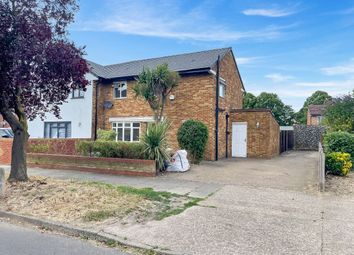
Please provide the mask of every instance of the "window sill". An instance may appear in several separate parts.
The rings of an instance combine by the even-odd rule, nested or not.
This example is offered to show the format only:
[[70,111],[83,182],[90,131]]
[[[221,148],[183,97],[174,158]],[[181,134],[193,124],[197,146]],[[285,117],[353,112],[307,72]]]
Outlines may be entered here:
[[84,99],[86,97],[74,97],[70,98],[75,100],[76,99]]
[[122,100],[127,99],[127,97],[124,97],[120,98],[112,98],[115,100]]

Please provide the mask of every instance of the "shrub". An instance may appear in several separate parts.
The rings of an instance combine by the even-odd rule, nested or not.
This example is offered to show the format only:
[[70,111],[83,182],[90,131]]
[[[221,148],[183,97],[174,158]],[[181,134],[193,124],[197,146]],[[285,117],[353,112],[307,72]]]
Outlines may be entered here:
[[27,152],[32,153],[48,153],[49,151],[49,144],[47,143],[28,143]]
[[116,132],[112,130],[105,130],[99,129],[97,132],[97,140],[104,141],[115,141],[116,139]]
[[142,143],[121,142],[109,141],[100,141],[84,141],[78,142],[76,148],[78,152],[82,155],[89,156],[105,157],[114,158],[118,158],[141,159],[145,159],[144,146]]
[[349,153],[351,157],[352,164],[354,164],[354,134],[351,134],[347,132],[343,132],[339,131],[338,132],[334,132],[328,133],[324,136],[324,146],[327,153],[334,152],[342,152]]
[[332,152],[326,154],[325,166],[327,171],[335,175],[339,175],[343,176],[347,175],[352,167],[352,165],[351,158],[349,153],[337,152]]
[[208,130],[207,126],[203,123],[199,121],[193,120],[188,120],[182,124],[178,131],[177,137],[179,145],[182,149],[186,149],[189,153],[191,157],[193,163],[199,163],[204,157],[205,152],[208,139]]
[[158,123],[151,123],[148,125],[146,133],[143,135],[141,140],[144,146],[144,151],[149,159],[155,160],[157,165],[158,169],[164,169],[164,161],[170,161],[170,157],[167,151],[168,146],[167,141],[167,132],[171,124],[166,120]]

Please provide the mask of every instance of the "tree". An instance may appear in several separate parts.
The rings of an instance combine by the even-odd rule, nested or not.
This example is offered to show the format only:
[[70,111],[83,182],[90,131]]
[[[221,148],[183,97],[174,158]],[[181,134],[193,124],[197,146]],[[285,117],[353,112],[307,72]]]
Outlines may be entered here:
[[323,91],[316,91],[309,97],[308,97],[304,103],[303,107],[295,114],[295,119],[297,123],[302,124],[306,124],[307,118],[307,113],[309,104],[310,105],[320,105],[324,104],[328,101],[332,99],[332,98],[327,92]]
[[255,106],[257,100],[256,96],[251,93],[247,92],[245,92],[243,99],[243,108],[246,109],[253,109]]
[[249,93],[246,94],[247,98],[243,100],[245,101],[244,109],[258,109],[263,108],[270,109],[272,112],[279,125],[284,126],[292,125],[294,117],[294,112],[290,105],[285,105],[277,95],[273,93],[262,92],[259,96],[255,97],[253,94]]
[[324,125],[328,126],[331,131],[345,131],[349,132],[354,133],[354,90],[352,93],[344,96],[335,98],[327,102],[324,115],[324,119],[323,121]]
[[147,68],[138,76],[137,83],[134,87],[135,96],[144,98],[149,104],[154,113],[154,118],[156,123],[161,122],[163,115],[164,108],[166,103],[167,96],[171,93],[172,89],[178,86],[179,78],[180,78],[178,72],[170,71],[167,64],[163,64],[156,67],[156,69],[151,70]]
[[75,11],[79,8],[74,0],[0,0],[0,112],[12,128],[14,135],[11,169],[9,181],[27,181],[26,147],[28,136],[27,118],[31,120],[38,116],[43,118],[46,112],[50,112],[59,117],[60,110],[59,105],[67,99],[71,90],[80,88],[84,89],[88,83],[84,75],[89,71],[86,62],[83,58],[83,49],[77,47],[67,39],[66,27],[73,21]]

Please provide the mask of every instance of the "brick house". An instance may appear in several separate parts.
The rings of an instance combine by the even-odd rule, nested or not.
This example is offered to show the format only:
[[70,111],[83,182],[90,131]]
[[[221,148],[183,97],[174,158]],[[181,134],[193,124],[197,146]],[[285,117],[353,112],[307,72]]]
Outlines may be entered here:
[[325,105],[310,105],[308,106],[307,119],[307,125],[320,125],[321,122],[323,118],[323,116],[325,109]]
[[[235,111],[242,109],[243,94],[245,90],[236,62],[235,57],[231,48],[219,49],[171,56],[133,61],[119,64],[104,66],[90,62],[91,72],[98,78],[93,87],[93,137],[98,129],[115,129],[118,141],[138,141],[140,136],[146,129],[148,123],[153,121],[153,113],[148,104],[142,99],[135,97],[133,89],[137,76],[146,68],[154,68],[158,65],[166,63],[170,69],[179,73],[181,77],[178,87],[173,90],[169,99],[166,104],[164,115],[172,122],[172,126],[168,134],[169,144],[172,149],[178,149],[177,132],[182,123],[190,118],[201,121],[207,125],[209,132],[209,139],[205,159],[210,160],[232,156],[242,156],[245,151],[238,152],[234,149],[235,145],[245,142],[245,149],[247,157],[247,139],[251,134],[246,122],[239,123],[234,129],[234,124],[237,120]],[[260,153],[254,156],[270,157],[274,154],[270,151],[264,154]],[[232,130],[239,130],[246,137],[232,135]],[[242,129],[242,123],[246,123],[246,130]],[[264,114],[268,116],[272,114],[268,112]],[[280,141],[275,140],[274,145]],[[239,139],[238,144],[235,140]]]
[[0,113],[0,128],[9,128],[10,127],[8,123],[4,120],[2,115]]

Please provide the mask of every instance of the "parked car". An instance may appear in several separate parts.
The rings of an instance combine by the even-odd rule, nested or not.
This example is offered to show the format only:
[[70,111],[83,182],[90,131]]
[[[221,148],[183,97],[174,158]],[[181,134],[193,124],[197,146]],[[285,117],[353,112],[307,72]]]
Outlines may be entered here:
[[11,129],[9,128],[0,128],[0,138],[13,138],[14,136],[14,135]]

